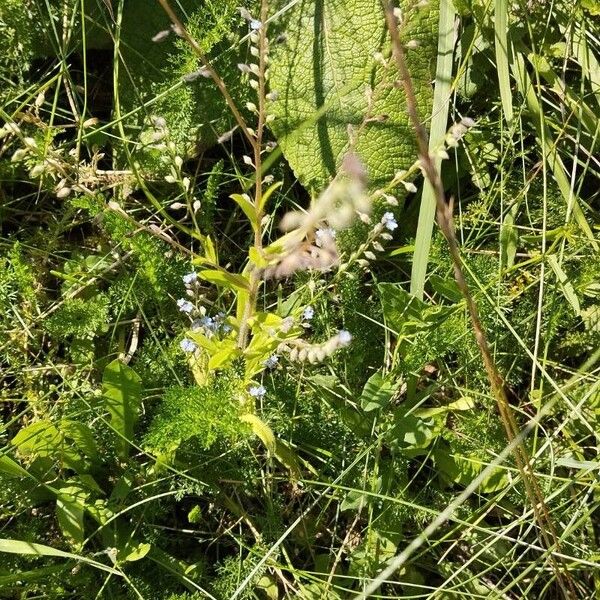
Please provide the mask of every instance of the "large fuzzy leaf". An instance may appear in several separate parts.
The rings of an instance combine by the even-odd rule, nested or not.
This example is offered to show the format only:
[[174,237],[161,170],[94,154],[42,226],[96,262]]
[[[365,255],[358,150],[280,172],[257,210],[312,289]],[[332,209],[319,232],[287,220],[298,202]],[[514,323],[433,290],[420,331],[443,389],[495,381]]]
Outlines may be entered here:
[[[271,88],[280,94],[272,109],[276,117],[272,126],[286,158],[303,185],[313,191],[321,190],[335,174],[351,144],[349,125],[358,137],[354,149],[367,166],[371,188],[379,187],[391,178],[395,172],[411,165],[416,157],[414,138],[407,116],[404,94],[396,84],[398,75],[393,62],[386,68],[374,59],[374,54],[381,52],[389,54],[389,46],[381,0],[302,0],[282,15],[280,24],[285,41],[273,47],[270,74]],[[430,115],[432,70],[435,66],[437,35],[437,9],[428,7],[423,9],[406,11],[406,26],[402,28],[403,41],[416,40],[420,47],[408,51],[409,65],[420,104],[419,109],[422,116]],[[369,89],[372,89],[372,103],[369,107]],[[371,120],[358,133],[366,118]]]

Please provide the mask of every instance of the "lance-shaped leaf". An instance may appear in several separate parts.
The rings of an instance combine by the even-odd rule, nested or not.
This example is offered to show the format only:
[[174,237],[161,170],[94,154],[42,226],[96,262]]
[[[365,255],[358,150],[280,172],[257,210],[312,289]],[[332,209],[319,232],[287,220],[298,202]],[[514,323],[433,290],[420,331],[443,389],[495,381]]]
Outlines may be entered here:
[[106,367],[103,376],[103,398],[107,409],[111,417],[111,423],[117,434],[117,451],[122,458],[127,458],[129,451],[129,443],[133,438],[134,426],[137,419],[141,401],[141,379],[132,369],[117,359]]

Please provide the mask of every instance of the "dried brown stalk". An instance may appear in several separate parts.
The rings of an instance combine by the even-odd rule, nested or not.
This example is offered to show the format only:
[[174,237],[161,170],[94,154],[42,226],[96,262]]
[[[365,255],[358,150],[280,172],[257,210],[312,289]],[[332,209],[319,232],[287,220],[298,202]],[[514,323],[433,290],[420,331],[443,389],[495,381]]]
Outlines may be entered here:
[[509,443],[514,443],[514,456],[545,545],[550,552],[550,560],[558,582],[566,598],[577,598],[571,578],[563,565],[558,563],[552,551],[560,550],[560,543],[553,522],[536,478],[531,467],[531,461],[525,445],[519,436],[519,427],[509,401],[504,381],[493,358],[479,312],[466,280],[458,242],[454,229],[452,215],[452,202],[447,202],[441,177],[429,152],[428,134],[418,114],[418,106],[399,31],[396,17],[391,3],[384,0],[384,6],[387,24],[391,39],[393,57],[400,75],[400,83],[405,93],[409,118],[415,132],[421,168],[434,190],[437,208],[437,222],[447,242],[454,270],[456,282],[465,300],[474,333],[487,375]]

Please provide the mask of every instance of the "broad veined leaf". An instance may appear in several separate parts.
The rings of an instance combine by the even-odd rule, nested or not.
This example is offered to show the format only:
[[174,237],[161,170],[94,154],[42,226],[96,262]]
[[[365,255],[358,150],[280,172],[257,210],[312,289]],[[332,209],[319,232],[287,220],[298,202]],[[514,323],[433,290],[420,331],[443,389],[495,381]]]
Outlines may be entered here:
[[473,398],[465,396],[445,406],[435,407],[419,408],[413,411],[414,415],[420,418],[426,418],[434,416],[443,415],[447,414],[449,412],[470,410],[474,408],[476,403]]
[[85,539],[84,526],[84,520],[85,502],[89,494],[80,487],[76,485],[66,485],[60,489],[57,495],[56,508],[56,514],[58,523],[63,535],[79,548]]
[[147,543],[141,543],[137,543],[129,544],[119,551],[117,557],[119,562],[134,562],[142,559],[149,553],[151,549],[151,545]]
[[221,367],[234,359],[241,354],[241,350],[237,346],[235,339],[226,339],[216,343],[216,351],[209,360],[208,364],[208,368],[212,370]]
[[262,195],[260,205],[260,210],[262,211],[266,205],[271,196],[277,189],[283,185],[283,182],[279,181],[271,185]]
[[133,438],[134,426],[137,420],[141,401],[141,380],[135,371],[117,359],[106,366],[103,376],[103,396],[106,408],[111,416],[111,423],[118,435],[116,444],[119,454],[123,459],[128,457],[130,442]]
[[274,453],[276,444],[275,435],[269,426],[257,416],[250,413],[240,415],[240,420],[250,425],[253,432],[263,443],[269,452]]
[[[463,456],[456,453],[452,453],[451,449],[445,444],[441,444],[435,448],[433,454],[436,465],[443,477],[449,481],[465,486],[478,476],[487,465],[483,463],[481,459],[474,455]],[[495,467],[491,472],[482,482],[479,487],[479,491],[483,493],[491,493],[504,488],[510,483],[508,472],[500,467]]]
[[360,406],[366,412],[377,410],[384,408],[389,404],[398,388],[400,383],[397,379],[395,380],[389,376],[385,376],[381,373],[377,372],[370,377],[363,389],[360,400]]
[[258,226],[258,220],[256,208],[251,199],[247,194],[231,194],[230,196],[238,205],[242,210],[250,222],[254,230],[257,230]]
[[67,439],[71,439],[77,448],[93,461],[99,460],[99,454],[91,429],[83,423],[77,421],[62,419],[60,422],[60,429]]
[[0,472],[7,476],[20,478],[25,477],[30,477],[29,473],[22,467],[18,463],[7,456],[0,456]]
[[10,443],[17,448],[20,455],[30,458],[38,457],[43,458],[50,457],[56,459],[64,466],[80,472],[86,471],[85,462],[79,454],[66,442],[64,434],[48,419],[43,419],[23,428],[14,436]]
[[[285,34],[285,42],[272,47],[270,85],[280,96],[273,106],[274,121],[271,125],[286,158],[302,184],[313,192],[322,190],[336,173],[345,154],[352,148],[366,165],[372,189],[380,187],[399,170],[408,168],[416,159],[414,137],[408,119],[404,94],[396,82],[399,76],[392,60],[387,66],[373,57],[378,53],[389,54],[389,46],[381,0],[316,0],[312,2],[290,3],[280,0],[278,4],[285,10],[277,23]],[[402,2],[407,20],[402,30],[403,41],[416,40],[420,47],[408,51],[408,63],[415,85],[422,115],[431,113],[432,83],[437,47],[437,9],[433,1],[426,9],[408,10],[412,3]]]
[[423,317],[427,305],[416,297],[404,290],[398,285],[390,283],[381,283],[378,287],[380,294],[384,316],[386,320],[386,324],[397,333],[401,332],[410,324],[418,328],[425,328],[425,323]]

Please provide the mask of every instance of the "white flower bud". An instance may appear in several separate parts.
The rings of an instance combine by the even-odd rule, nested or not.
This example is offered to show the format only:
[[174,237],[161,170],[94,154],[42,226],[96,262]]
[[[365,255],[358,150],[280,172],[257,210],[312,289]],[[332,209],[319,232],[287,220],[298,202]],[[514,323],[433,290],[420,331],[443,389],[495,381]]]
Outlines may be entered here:
[[418,192],[417,191],[417,189],[415,185],[411,182],[403,182],[403,184],[407,192],[412,193]]
[[30,172],[30,177],[35,178],[41,176],[44,172],[46,168],[47,167],[43,164],[38,164],[33,167]]
[[11,158],[11,162],[19,162],[24,159],[27,155],[29,150],[25,149],[17,149],[13,154]]
[[70,195],[72,191],[70,187],[65,186],[58,190],[56,194],[57,198],[61,199],[66,197]]
[[4,126],[4,128],[7,132],[12,133],[16,135],[20,134],[21,131],[19,127],[16,123],[11,122],[7,122]]
[[171,175],[167,175],[166,177],[165,175],[165,181],[168,183],[172,184],[176,182],[177,181],[175,177]]
[[176,156],[174,159],[175,164],[177,168],[177,169],[181,169],[181,168],[183,164],[183,160],[181,156]]
[[179,210],[186,207],[187,206],[183,203],[177,202],[170,204],[170,208],[174,210]]
[[195,200],[193,203],[193,208],[194,212],[198,212],[199,211],[201,207],[201,203],[200,200]]

